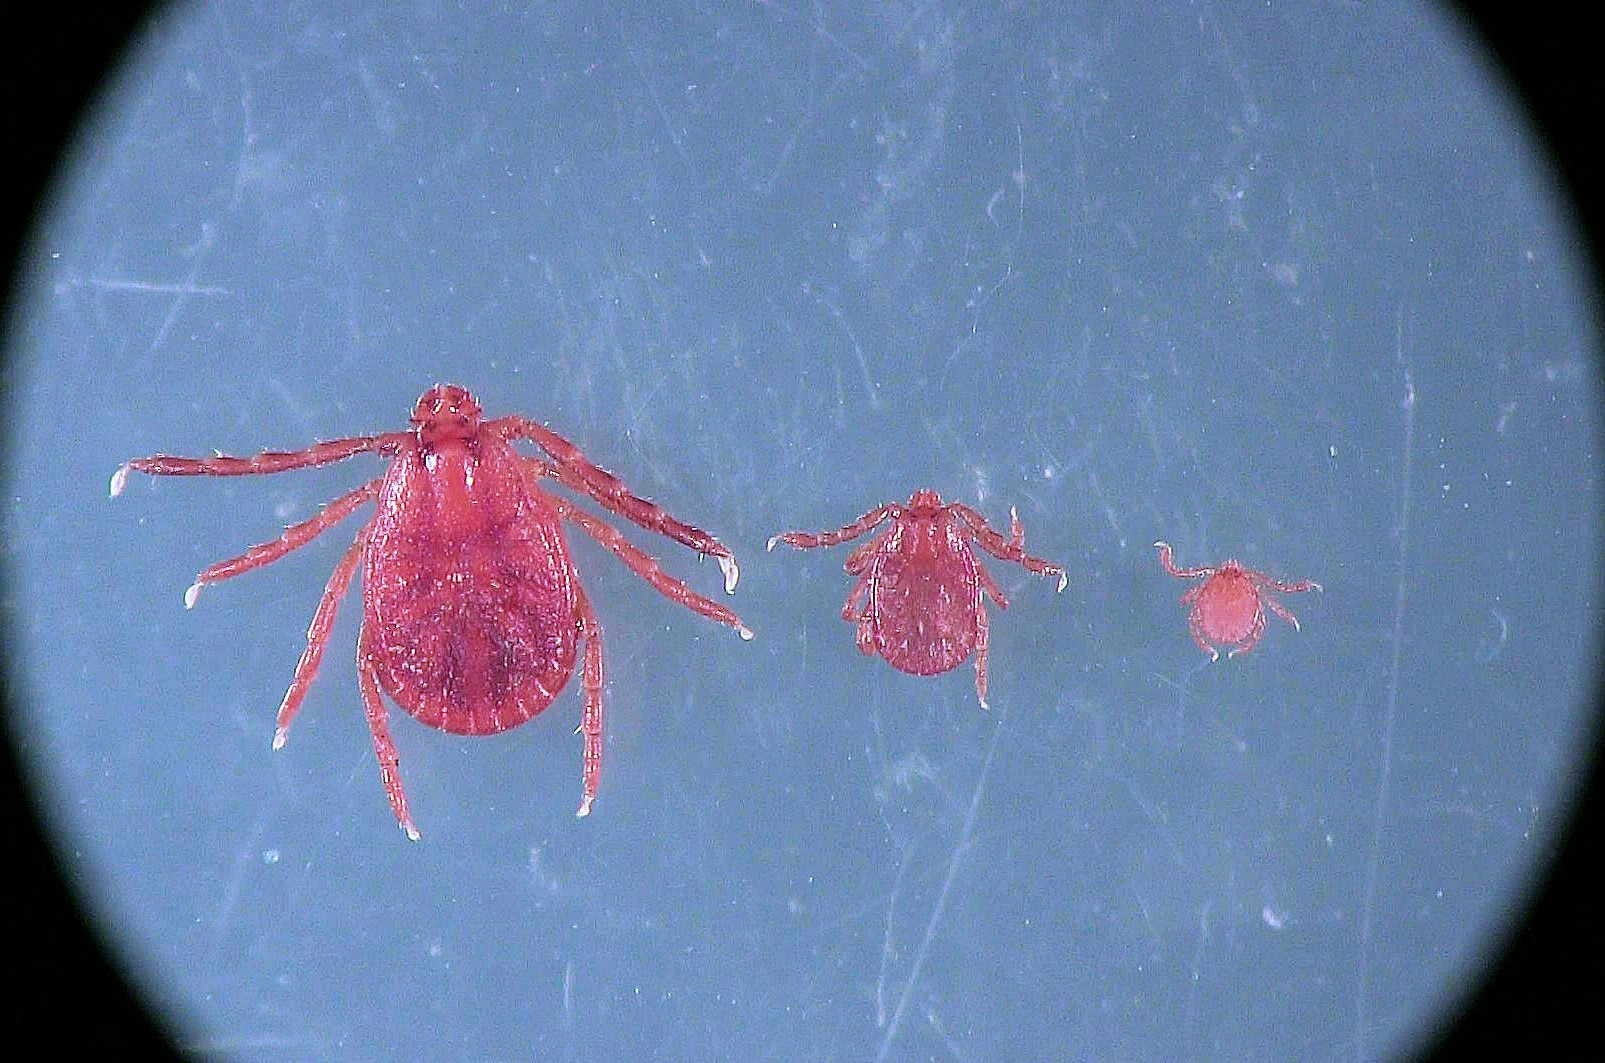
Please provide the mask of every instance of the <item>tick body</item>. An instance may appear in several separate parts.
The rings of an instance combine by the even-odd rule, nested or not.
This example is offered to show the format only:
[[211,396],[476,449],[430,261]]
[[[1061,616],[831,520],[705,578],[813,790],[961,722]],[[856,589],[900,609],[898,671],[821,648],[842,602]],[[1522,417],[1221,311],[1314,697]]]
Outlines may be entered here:
[[[562,528],[565,520],[595,539],[666,597],[752,638],[735,613],[670,577],[614,528],[540,485],[547,478],[588,496],[610,511],[718,560],[727,592],[733,592],[740,572],[729,550],[708,534],[677,520],[586,460],[576,447],[545,427],[518,416],[484,420],[474,395],[459,386],[436,385],[414,407],[409,430],[319,443],[300,451],[195,459],[160,455],[128,462],[111,478],[111,495],[122,493],[131,470],[156,475],[251,475],[322,465],[369,452],[392,460],[386,474],[341,497],[276,539],[204,569],[184,597],[192,608],[202,587],[270,563],[305,545],[370,501],[378,508],[333,570],[309,628],[308,642],[278,713],[273,748],[281,748],[320,663],[339,604],[360,564],[364,609],[357,654],[359,687],[385,789],[396,819],[410,838],[420,837],[408,809],[381,691],[424,724],[458,735],[488,735],[514,728],[547,708],[570,681],[584,643],[582,799],[577,814],[587,816],[597,793],[602,753],[604,674],[600,627],[572,561]],[[540,447],[542,457],[525,456],[512,446],[520,438]]]
[[975,656],[977,697],[986,708],[989,619],[981,596],[988,596],[1001,609],[1009,602],[974,553],[973,544],[1040,575],[1057,575],[1061,592],[1067,583],[1063,568],[1023,552],[1023,528],[1011,509],[1011,535],[1004,539],[978,512],[960,503],[944,503],[936,491],[923,489],[914,492],[906,505],[887,503],[839,530],[821,533],[787,532],[769,539],[769,550],[780,541],[799,548],[833,546],[862,536],[890,519],[890,527],[849,554],[844,569],[858,580],[842,609],[842,617],[855,625],[857,645],[864,654],[880,656],[899,671],[919,675],[940,674]]
[[1219,647],[1228,647],[1228,658],[1248,652],[1260,642],[1266,628],[1265,607],[1299,630],[1299,620],[1275,598],[1274,592],[1293,593],[1322,590],[1320,584],[1310,580],[1283,582],[1229,559],[1217,566],[1178,568],[1173,563],[1171,546],[1162,541],[1155,543],[1162,567],[1172,577],[1204,580],[1181,595],[1182,604],[1190,607],[1189,628],[1195,643],[1214,660],[1220,659]]

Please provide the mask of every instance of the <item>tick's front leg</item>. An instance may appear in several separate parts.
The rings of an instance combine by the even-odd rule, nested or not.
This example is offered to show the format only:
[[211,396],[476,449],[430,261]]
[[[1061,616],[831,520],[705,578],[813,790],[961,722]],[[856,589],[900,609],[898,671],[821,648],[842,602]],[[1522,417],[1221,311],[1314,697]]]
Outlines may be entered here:
[[332,440],[296,451],[264,452],[247,458],[219,455],[208,458],[193,458],[158,455],[133,460],[120,467],[110,480],[110,495],[115,498],[125,489],[130,472],[137,471],[151,475],[190,476],[200,475],[225,476],[266,474],[333,463],[362,453],[396,454],[405,441],[412,438],[410,433],[387,433],[379,435]]
[[[804,549],[833,546],[857,538],[872,529],[897,511],[898,507],[892,504],[887,504],[865,514],[855,521],[837,530],[818,533],[795,531],[781,533],[771,537],[766,548],[771,551],[777,543],[782,542],[797,548]],[[850,563],[866,548],[861,548],[848,558]]]

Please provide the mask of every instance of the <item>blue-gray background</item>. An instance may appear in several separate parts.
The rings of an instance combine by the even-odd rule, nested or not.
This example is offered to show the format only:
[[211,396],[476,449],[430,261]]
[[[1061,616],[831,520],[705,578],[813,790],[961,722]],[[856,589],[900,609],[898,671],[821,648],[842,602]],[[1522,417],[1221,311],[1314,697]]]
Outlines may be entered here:
[[[1156,11],[765,3],[679,7],[174,6],[132,49],[70,156],[34,249],[12,334],[15,446],[6,526],[27,708],[13,724],[74,885],[130,973],[190,1051],[240,1058],[857,1059],[1371,1059],[1405,1049],[1444,1018],[1519,911],[1581,770],[1599,608],[1598,377],[1578,245],[1537,145],[1476,44],[1429,8],[1179,6]],[[376,459],[262,479],[134,481],[114,503],[106,479],[129,456],[247,452],[400,427],[416,395],[437,379],[471,386],[491,415],[519,411],[553,425],[635,488],[731,544],[744,566],[735,605],[759,636],[750,644],[662,599],[588,541],[573,546],[607,636],[607,756],[596,814],[579,822],[578,689],[527,726],[491,740],[448,737],[391,714],[422,844],[397,832],[380,787],[354,678],[355,594],[286,750],[270,753],[273,717],[325,579],[358,523],[181,608],[191,578],[382,470]],[[1068,591],[992,561],[1013,608],[993,614],[991,713],[976,707],[970,669],[922,680],[858,655],[840,617],[845,552],[762,551],[774,531],[833,527],[922,485],[975,505],[1000,525],[1017,506],[1032,550],[1068,567]],[[1149,544],[1163,536],[1187,565],[1231,556],[1327,590],[1288,598],[1303,633],[1276,621],[1252,655],[1208,665]],[[672,572],[717,595],[716,567],[629,528]]]

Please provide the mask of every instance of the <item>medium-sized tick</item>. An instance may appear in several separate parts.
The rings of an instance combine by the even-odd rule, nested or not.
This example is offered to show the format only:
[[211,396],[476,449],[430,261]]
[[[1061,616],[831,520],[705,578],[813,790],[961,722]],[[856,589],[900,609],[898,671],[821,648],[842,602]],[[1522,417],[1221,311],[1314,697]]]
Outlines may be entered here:
[[1058,576],[1058,590],[1063,591],[1067,581],[1063,568],[1023,552],[1023,527],[1011,509],[1011,534],[1006,540],[975,510],[959,502],[944,503],[936,490],[916,490],[906,505],[887,503],[839,530],[821,533],[786,532],[768,540],[770,551],[779,541],[798,548],[833,546],[857,538],[890,519],[891,525],[875,538],[853,550],[843,568],[858,579],[842,610],[842,618],[856,625],[857,646],[865,655],[877,655],[902,672],[928,676],[948,671],[975,655],[977,696],[983,709],[987,706],[989,624],[982,593],[1003,609],[1009,602],[972,550],[975,543],[998,558],[1020,564],[1033,573]]
[[1276,599],[1273,592],[1296,593],[1322,589],[1320,584],[1307,579],[1292,583],[1283,582],[1229,559],[1217,566],[1178,568],[1173,564],[1171,545],[1162,541],[1155,543],[1162,567],[1172,577],[1205,580],[1184,593],[1180,602],[1190,607],[1189,628],[1195,643],[1215,661],[1221,656],[1216,646],[1227,646],[1229,658],[1252,650],[1262,638],[1266,625],[1264,607],[1268,606],[1274,613],[1298,630],[1299,623],[1295,616]]
[[[719,561],[727,594],[734,591],[740,573],[731,552],[716,539],[633,494],[616,477],[588,462],[578,448],[546,427],[516,415],[484,421],[476,398],[461,386],[436,385],[419,397],[408,430],[322,442],[301,450],[236,457],[185,458],[162,455],[130,461],[111,477],[110,494],[121,494],[132,470],[154,475],[252,475],[324,465],[369,452],[391,460],[388,472],[328,504],[319,514],[284,531],[279,538],[204,569],[184,595],[186,609],[194,606],[201,588],[273,562],[308,543],[371,500],[378,508],[335,567],[310,625],[308,641],[278,712],[273,747],[279,749],[319,667],[341,599],[361,564],[363,609],[357,654],[359,687],[386,793],[399,826],[415,841],[419,836],[408,810],[381,690],[421,723],[457,735],[488,735],[514,728],[546,709],[569,682],[584,640],[582,798],[576,815],[587,816],[597,793],[603,746],[603,662],[600,625],[571,558],[561,524],[565,520],[585,532],[666,597],[751,639],[752,634],[731,610],[687,588],[610,525],[542,487],[542,479],[554,480],[612,512]],[[527,457],[512,446],[518,439],[533,442],[545,455]]]

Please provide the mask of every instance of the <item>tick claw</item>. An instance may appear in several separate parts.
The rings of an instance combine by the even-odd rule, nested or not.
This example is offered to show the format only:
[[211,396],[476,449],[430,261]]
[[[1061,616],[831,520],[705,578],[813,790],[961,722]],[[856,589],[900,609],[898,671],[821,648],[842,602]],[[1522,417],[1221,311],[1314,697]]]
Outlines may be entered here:
[[277,728],[272,741],[272,749],[276,751],[283,749],[287,742],[287,731],[283,728]]
[[109,496],[114,498],[120,495],[125,489],[130,470],[126,464],[118,468],[111,477],[109,488]]
[[717,560],[724,576],[725,590],[726,594],[733,594],[739,579],[739,569],[733,557],[719,556]]
[[401,828],[410,840],[414,842],[419,841],[421,837],[420,833],[410,821],[400,823]]
[[193,608],[203,587],[203,582],[197,581],[188,588],[184,595],[184,603],[186,610]]
[[772,536],[767,540],[766,551],[772,552],[776,544],[781,540],[782,536],[780,533],[776,535]]
[[738,636],[744,641],[751,641],[754,637],[754,632],[744,625],[738,625],[737,630]]
[[590,814],[593,797],[588,795],[583,797],[580,805],[575,814],[576,818],[582,818],[586,817]]
[[1056,593],[1062,593],[1066,588],[1068,581],[1067,574],[1061,571],[1059,574],[1058,583]]

